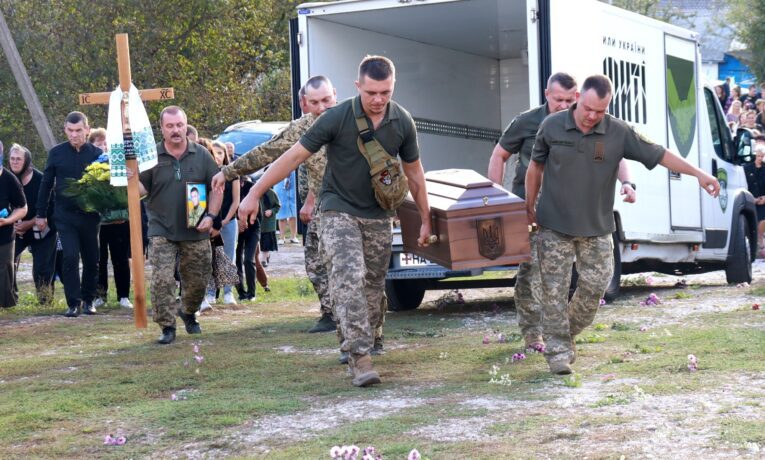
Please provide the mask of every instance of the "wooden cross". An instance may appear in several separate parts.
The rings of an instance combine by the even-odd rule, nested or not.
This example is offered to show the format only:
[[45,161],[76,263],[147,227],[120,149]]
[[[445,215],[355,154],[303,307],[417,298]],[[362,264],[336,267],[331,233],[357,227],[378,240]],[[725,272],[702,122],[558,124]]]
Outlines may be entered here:
[[[131,248],[132,270],[134,293],[134,316],[136,327],[141,328],[147,328],[146,298],[145,291],[143,242],[140,203],[138,169],[136,154],[132,148],[132,133],[129,122],[128,113],[128,92],[131,86],[131,73],[128,38],[127,33],[116,34],[117,58],[120,88],[123,92],[121,107],[123,134],[125,141],[126,167],[135,172],[128,180],[127,190]],[[141,100],[165,100],[174,98],[174,88],[140,90]],[[108,104],[112,93],[106,92],[101,93],[87,93],[79,95],[79,104],[84,105]]]

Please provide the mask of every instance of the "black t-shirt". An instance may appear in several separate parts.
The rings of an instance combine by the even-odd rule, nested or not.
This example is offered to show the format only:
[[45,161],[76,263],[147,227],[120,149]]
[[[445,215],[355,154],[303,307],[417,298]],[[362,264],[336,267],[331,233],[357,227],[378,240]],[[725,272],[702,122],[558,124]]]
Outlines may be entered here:
[[[37,206],[37,199],[43,175],[41,171],[33,168],[32,177],[26,185],[23,185],[23,189],[28,207],[28,211],[26,215],[22,220],[29,220],[35,218]],[[54,200],[52,198],[49,203],[47,216],[51,216],[54,204]]]
[[[16,209],[20,208],[26,205],[26,201],[21,184],[15,176],[10,170],[3,168],[2,174],[0,174],[0,210],[5,209],[7,212],[7,217]],[[0,244],[6,244],[13,241],[13,225],[5,225],[0,228]]]

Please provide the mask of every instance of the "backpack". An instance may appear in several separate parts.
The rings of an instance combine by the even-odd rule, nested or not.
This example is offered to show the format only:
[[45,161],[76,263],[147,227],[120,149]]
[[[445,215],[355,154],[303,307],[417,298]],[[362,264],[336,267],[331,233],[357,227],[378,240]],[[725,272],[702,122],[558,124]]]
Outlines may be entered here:
[[359,114],[355,104],[352,104],[356,123],[359,133],[357,141],[359,150],[363,154],[370,166],[370,178],[376,201],[384,209],[388,211],[396,210],[403,202],[409,192],[407,179],[402,170],[400,162],[394,157],[387,153],[384,148],[374,136],[363,112]]

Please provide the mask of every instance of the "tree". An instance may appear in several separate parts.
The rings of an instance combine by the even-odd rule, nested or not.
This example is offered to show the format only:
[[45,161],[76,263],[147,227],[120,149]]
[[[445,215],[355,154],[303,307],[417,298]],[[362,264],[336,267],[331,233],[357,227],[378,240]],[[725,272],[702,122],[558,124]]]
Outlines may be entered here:
[[[94,2],[90,0],[0,0],[0,4],[20,53],[56,136],[63,141],[62,123],[65,115],[72,110],[82,110],[90,117],[92,126],[106,125],[106,108],[95,106],[79,107],[76,100],[79,93],[113,90],[118,84],[114,33],[128,32],[130,39],[133,82],[138,87],[173,86],[176,91],[175,103],[185,109],[191,123],[195,125],[203,136],[212,137],[228,125],[245,119],[286,120],[291,116],[288,19],[295,14],[296,0],[135,0],[128,2]],[[0,138],[7,143],[19,142],[40,153],[42,149],[6,60],[0,61],[0,97],[4,106],[0,114]],[[151,102],[147,107],[151,121],[155,123],[163,102]],[[45,160],[38,153],[37,165]]]
[[670,23],[682,22],[686,26],[693,27],[693,14],[690,14],[678,6],[674,5],[671,0],[600,0],[600,1],[649,17],[665,22]]
[[741,54],[742,60],[748,65],[752,72],[759,81],[765,81],[765,59],[763,59],[763,50],[765,50],[765,3],[761,0],[733,0],[730,5],[730,11],[728,16],[729,22],[733,25],[737,37],[746,47],[750,52]]

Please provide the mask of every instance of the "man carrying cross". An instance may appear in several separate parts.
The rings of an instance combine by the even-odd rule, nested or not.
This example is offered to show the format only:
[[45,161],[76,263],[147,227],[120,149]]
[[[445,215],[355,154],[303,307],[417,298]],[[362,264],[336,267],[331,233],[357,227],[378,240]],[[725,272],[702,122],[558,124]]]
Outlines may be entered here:
[[[162,110],[159,117],[163,140],[157,144],[158,163],[155,167],[140,173],[139,189],[142,195],[147,195],[147,208],[149,212],[148,236],[151,242],[150,258],[153,268],[151,284],[151,294],[154,311],[154,320],[163,330],[158,342],[162,344],[172,343],[176,337],[174,269],[176,254],[180,253],[180,274],[183,287],[182,302],[176,313],[182,319],[189,334],[202,333],[195,316],[205,294],[207,282],[211,274],[211,261],[212,255],[209,237],[210,228],[220,229],[220,219],[218,215],[222,201],[222,194],[212,189],[211,182],[218,169],[214,159],[205,148],[186,138],[187,116],[179,106],[168,106]],[[196,227],[189,227],[187,212],[187,184],[196,184],[190,187],[205,187],[207,191],[207,212]],[[135,171],[127,170],[128,177],[132,177]]]

